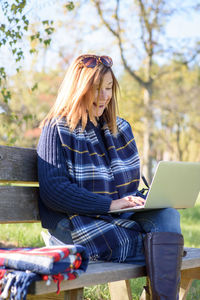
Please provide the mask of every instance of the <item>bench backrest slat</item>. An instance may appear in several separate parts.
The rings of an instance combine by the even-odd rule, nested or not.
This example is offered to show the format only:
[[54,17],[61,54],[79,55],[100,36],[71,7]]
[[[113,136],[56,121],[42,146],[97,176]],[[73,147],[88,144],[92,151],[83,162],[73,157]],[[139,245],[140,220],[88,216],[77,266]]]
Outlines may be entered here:
[[36,150],[34,149],[21,148],[17,147],[0,146],[0,182],[8,181],[12,182],[14,181],[23,182],[36,182],[38,181],[37,170],[37,157]]
[[35,149],[22,148],[16,147],[0,146],[0,223],[32,222],[35,222],[39,221],[39,215],[37,202],[39,194],[38,182],[37,171],[37,155]]
[[39,216],[37,203],[39,188],[29,187],[4,186],[0,186],[0,223],[4,223],[27,222],[34,222],[39,221]]

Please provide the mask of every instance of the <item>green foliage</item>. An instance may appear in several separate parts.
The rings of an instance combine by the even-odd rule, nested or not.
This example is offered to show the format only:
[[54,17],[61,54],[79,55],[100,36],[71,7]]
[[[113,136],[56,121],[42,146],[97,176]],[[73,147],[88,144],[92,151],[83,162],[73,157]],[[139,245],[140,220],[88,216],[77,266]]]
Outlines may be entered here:
[[155,83],[154,104],[153,103],[157,126],[154,131],[156,152],[160,152],[160,156],[168,152],[168,159],[183,161],[199,161],[200,157],[199,155],[200,137],[200,126],[199,128],[200,121],[199,112],[200,108],[199,89],[199,67],[189,68],[185,65],[179,63],[173,62],[163,68],[166,73],[160,80]]
[[[3,38],[0,41],[0,46],[5,45],[9,46],[11,49],[16,62],[21,61],[24,57],[24,53],[22,49],[18,46],[18,42],[25,37],[25,33],[29,30],[31,25],[26,14],[25,13],[25,9],[27,4],[26,0],[18,0],[6,1],[1,1],[1,6],[6,22],[0,26],[0,30],[3,34]],[[53,21],[51,20],[45,20],[41,22],[44,28],[39,31],[37,31],[34,35],[30,35],[30,41],[37,39],[41,43],[46,44],[46,37],[44,34],[51,36],[54,32]]]
[[75,7],[73,1],[69,1],[65,6],[69,11],[73,10]]
[[[26,85],[28,75],[23,73],[19,74],[21,68],[20,63],[24,58],[24,50],[21,46],[23,40],[27,39],[29,43],[29,53],[33,54],[37,53],[39,47],[48,48],[51,43],[52,36],[55,30],[54,21],[46,19],[36,24],[31,23],[28,16],[27,5],[27,0],[10,0],[12,1],[1,0],[0,5],[4,18],[0,26],[0,48],[5,47],[11,52],[16,63],[17,76],[9,77],[8,79],[6,68],[0,65],[0,138],[1,136],[0,144],[12,145],[16,145],[18,138],[18,145],[31,146],[36,146],[36,138],[31,143],[30,138],[24,141],[24,134],[29,128],[38,127],[39,122],[48,110],[51,103],[41,104],[35,99],[40,94],[37,92],[38,86],[38,82],[33,80],[31,82],[32,87]],[[66,8],[71,11],[74,7],[73,1],[71,1],[66,4]],[[26,101],[29,96],[29,105],[27,105]],[[42,109],[42,113],[37,112]],[[34,108],[38,105],[38,109]],[[37,96],[34,97],[33,93]]]
[[0,145],[8,145],[30,147],[36,147],[39,135],[39,131],[38,127],[40,122],[46,115],[56,97],[58,87],[61,80],[60,70],[55,70],[47,74],[43,72],[37,73],[31,72],[33,73],[22,72],[9,78],[8,82],[10,91],[13,95],[12,100],[5,103],[3,105],[4,112],[0,113]]
[[24,34],[24,30],[27,31],[29,24],[29,22],[27,18],[23,13],[26,5],[26,1],[24,0],[18,1],[20,0],[16,1],[1,1],[1,5],[3,13],[7,20],[8,21],[0,26],[0,30],[3,34],[3,38],[0,41],[0,47],[3,45],[8,45],[11,49],[16,62],[20,61],[23,57],[23,53],[22,49],[17,47],[17,41],[21,40],[23,38]]
[[[153,65],[152,69],[159,69],[159,73],[166,74],[154,82],[154,90],[151,102],[152,113],[148,117],[152,120],[152,135],[151,154],[156,162],[160,160],[195,161],[200,161],[200,155],[199,151],[200,143],[200,118],[199,113],[200,109],[199,88],[199,80],[200,68],[196,66],[190,69],[185,65],[173,61],[168,64],[161,67]],[[144,90],[132,79],[130,75],[125,72],[120,80],[121,91],[121,95],[119,103],[119,107],[120,115],[129,121],[132,126],[141,157],[143,153],[143,137],[146,129],[144,125],[144,120],[145,110],[143,96]],[[143,68],[139,72],[144,73]]]
[[[0,27],[0,49],[4,46],[11,50],[11,52],[16,63],[16,68],[17,74],[21,67],[17,65],[20,61],[24,59],[24,52],[20,45],[21,40],[27,37],[26,33],[30,30],[31,25],[26,15],[25,10],[27,4],[26,0],[15,0],[9,1],[1,0],[1,7],[3,14],[5,18],[5,23],[2,23]],[[0,66],[0,106],[4,111],[4,116],[0,117],[4,121],[2,125],[0,131],[4,131],[10,146],[16,142],[16,131],[10,128],[10,124],[13,124],[13,120],[17,126],[21,127],[23,123],[30,119],[30,114],[21,114],[19,118],[18,112],[15,116],[15,111],[11,111],[11,99],[14,93],[12,95],[11,89],[8,88],[8,80],[6,71],[4,67]],[[38,42],[45,47],[49,46],[51,41],[51,37],[54,31],[53,22],[54,21],[46,20],[42,22],[43,28],[38,31],[33,35],[29,33],[30,35],[29,39],[30,41],[30,48],[29,52],[32,54],[37,52],[36,47]],[[37,41],[33,46],[33,40]],[[37,85],[35,83],[34,90],[36,89]]]

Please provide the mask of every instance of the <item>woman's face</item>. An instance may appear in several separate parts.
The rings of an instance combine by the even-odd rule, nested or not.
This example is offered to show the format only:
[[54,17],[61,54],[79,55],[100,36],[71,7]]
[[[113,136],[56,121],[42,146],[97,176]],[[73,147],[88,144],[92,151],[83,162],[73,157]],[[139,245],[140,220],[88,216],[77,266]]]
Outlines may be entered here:
[[[100,117],[103,114],[104,110],[108,104],[112,97],[112,93],[113,79],[110,71],[109,71],[103,76],[102,83],[100,90],[98,84],[96,87],[95,94],[95,98],[93,104],[93,112],[96,117]],[[99,104],[97,108],[97,104],[98,92],[99,94]]]

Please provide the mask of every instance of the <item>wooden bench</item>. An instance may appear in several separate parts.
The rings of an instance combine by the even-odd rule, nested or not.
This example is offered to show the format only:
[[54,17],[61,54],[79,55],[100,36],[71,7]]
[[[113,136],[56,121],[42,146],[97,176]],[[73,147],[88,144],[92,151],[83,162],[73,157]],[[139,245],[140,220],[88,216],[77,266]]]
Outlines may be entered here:
[[[39,217],[37,203],[39,188],[37,174],[37,157],[35,149],[20,148],[14,147],[0,146],[0,223],[12,223],[35,222],[40,222]],[[34,283],[30,286],[28,299],[77,299],[83,299],[83,287],[106,283],[109,284],[110,295],[112,300],[132,300],[129,279],[134,278],[138,278],[146,275],[145,267],[141,267],[136,265],[104,262],[90,262],[87,272],[75,280],[71,281],[65,281],[61,283],[61,292],[58,296],[56,293],[56,284],[53,283],[48,287],[44,281]],[[187,252],[187,256],[183,259],[182,270],[180,296],[180,300],[185,299],[192,282],[195,279],[200,279],[200,249],[194,248],[186,248]],[[143,290],[140,300],[149,298]]]

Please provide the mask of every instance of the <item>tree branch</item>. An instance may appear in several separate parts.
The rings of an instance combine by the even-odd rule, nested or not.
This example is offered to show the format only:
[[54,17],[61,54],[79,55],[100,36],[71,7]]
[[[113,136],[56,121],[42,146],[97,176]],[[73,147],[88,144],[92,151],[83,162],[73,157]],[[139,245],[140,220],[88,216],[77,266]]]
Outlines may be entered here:
[[109,23],[106,20],[103,15],[103,12],[100,6],[100,1],[98,0],[93,0],[94,3],[96,7],[101,20],[103,23],[112,34],[117,38],[120,51],[121,58],[124,65],[124,67],[127,71],[138,83],[144,87],[146,87],[148,83],[141,79],[129,66],[125,58],[124,51],[122,46],[122,42],[120,33],[121,29],[120,30],[119,11],[119,6],[120,0],[116,0],[117,3],[115,11],[115,18],[117,25],[117,31],[113,29]]
[[[140,18],[141,27],[143,34],[141,37],[142,40],[144,44],[145,49],[149,56],[150,57],[152,57],[153,53],[152,33],[152,27],[148,19],[148,16],[145,10],[144,4],[143,4],[142,0],[138,0],[139,6],[141,11]],[[144,40],[146,39],[142,36],[146,36],[145,35],[145,32],[144,27],[145,27],[148,33],[149,37],[148,38],[149,46],[148,48],[148,43]],[[144,26],[143,24],[144,22]]]

